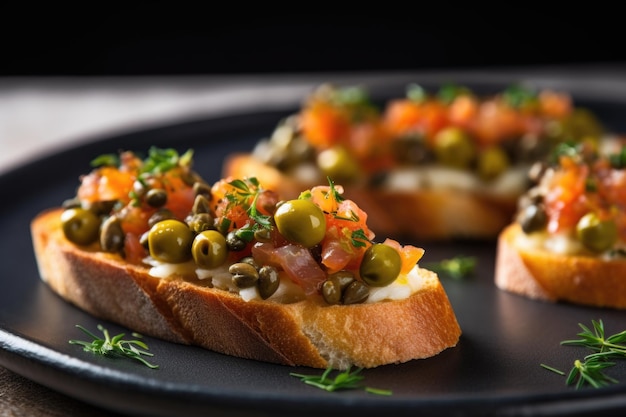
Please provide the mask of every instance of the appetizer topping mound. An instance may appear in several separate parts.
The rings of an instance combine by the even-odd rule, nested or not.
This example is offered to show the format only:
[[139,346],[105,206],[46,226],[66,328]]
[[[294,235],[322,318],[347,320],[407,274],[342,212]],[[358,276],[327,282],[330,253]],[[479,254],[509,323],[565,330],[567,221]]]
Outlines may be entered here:
[[[382,106],[373,103],[366,90],[359,87],[338,87],[324,83],[305,99],[300,110],[278,124],[270,137],[259,141],[253,152],[255,157],[306,184],[315,183],[329,177],[345,185],[357,184],[392,187],[400,181],[395,175],[400,172],[405,179],[410,172],[411,182],[428,188],[430,177],[447,178],[446,187],[459,187],[453,172],[471,173],[473,180],[468,186],[479,189],[503,181],[510,188],[511,180],[502,178],[517,166],[522,176],[532,162],[545,156],[559,143],[601,138],[604,133],[603,127],[591,112],[583,108],[575,107],[569,94],[548,90],[537,91],[517,85],[512,85],[500,92],[482,96],[467,87],[451,84],[443,85],[437,92],[431,93],[419,85],[408,85],[405,97],[390,99]],[[439,169],[436,175],[429,173],[434,166]],[[450,172],[442,177],[441,167]],[[429,186],[441,187],[440,183]]]
[[327,176],[327,185],[318,185],[304,191],[295,199],[282,202],[274,191],[264,188],[256,178],[224,178],[213,184],[206,183],[193,169],[193,152],[189,150],[181,155],[175,150],[152,147],[144,160],[131,151],[98,157],[93,162],[93,171],[81,177],[76,197],[65,202],[61,220],[65,238],[86,249],[112,253],[133,264],[147,266],[151,275],[164,278],[177,275],[204,285],[238,293],[246,300],[270,300],[286,303],[317,296],[325,304],[349,304],[406,298],[423,285],[416,268],[425,250],[389,239],[377,243],[367,224],[367,215],[355,202],[342,198],[343,188]]
[[623,258],[626,254],[626,143],[623,139],[615,138],[600,149],[594,142],[584,142],[576,144],[562,144],[555,150],[551,159],[536,164],[530,172],[535,184],[521,199],[516,219],[524,232],[520,242],[530,247],[539,247],[556,253],[577,254],[610,258]]

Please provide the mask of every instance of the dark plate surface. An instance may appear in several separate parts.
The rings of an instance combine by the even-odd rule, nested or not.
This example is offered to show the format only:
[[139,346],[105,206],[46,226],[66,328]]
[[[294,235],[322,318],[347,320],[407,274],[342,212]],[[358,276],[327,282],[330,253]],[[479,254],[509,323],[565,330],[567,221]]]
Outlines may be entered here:
[[[87,171],[92,157],[124,148],[143,152],[152,145],[195,150],[195,168],[210,181],[219,179],[223,156],[234,150],[249,150],[257,140],[269,134],[279,119],[295,109],[249,112],[187,122],[105,138],[37,160],[0,177],[0,187],[6,197],[0,211],[0,263],[0,365],[68,395],[99,406],[131,414],[161,416],[179,415],[196,416],[229,411],[230,415],[377,415],[559,415],[594,414],[601,411],[626,410],[626,365],[620,362],[609,372],[621,382],[605,388],[577,390],[566,385],[564,377],[541,368],[542,362],[568,372],[574,361],[589,353],[581,348],[561,346],[560,341],[574,338],[579,331],[578,322],[591,326],[591,320],[603,320],[609,334],[626,329],[626,311],[621,311],[537,302],[497,290],[493,285],[494,243],[455,242],[446,244],[411,242],[427,249],[423,263],[463,254],[478,257],[478,267],[474,275],[460,281],[442,275],[441,279],[464,332],[458,345],[432,358],[363,371],[367,386],[393,390],[393,396],[377,396],[358,390],[327,393],[299,382],[290,372],[321,373],[317,370],[285,367],[230,357],[197,348],[145,338],[160,368],[154,371],[135,362],[97,357],[67,342],[71,339],[85,339],[75,324],[94,330],[101,323],[113,334],[129,331],[112,323],[97,320],[61,300],[39,280],[29,233],[29,222],[40,210],[58,205],[75,192],[79,175]],[[618,115],[626,109],[626,100],[618,97],[588,100],[583,95],[575,99],[596,111],[612,129],[626,130]]]

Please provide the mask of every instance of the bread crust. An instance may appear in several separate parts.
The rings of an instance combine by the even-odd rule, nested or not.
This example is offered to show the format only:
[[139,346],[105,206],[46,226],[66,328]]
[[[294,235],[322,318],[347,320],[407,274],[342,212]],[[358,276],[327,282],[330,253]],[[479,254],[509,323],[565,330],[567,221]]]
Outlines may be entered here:
[[[439,189],[418,189],[410,192],[367,187],[363,185],[343,185],[345,198],[360,202],[359,206],[368,214],[368,225],[377,235],[420,240],[441,240],[460,239],[495,240],[502,229],[510,223],[517,208],[517,195],[513,194],[501,197],[489,196],[467,191]],[[248,153],[236,153],[228,156],[224,161],[222,176],[236,178],[255,177],[268,188],[275,190],[285,198],[296,198],[302,190],[310,188],[315,184],[303,184],[272,166],[265,164]]]
[[626,308],[626,259],[605,260],[598,257],[561,255],[542,250],[530,250],[519,246],[518,238],[523,232],[519,224],[513,223],[505,228],[499,237],[498,242],[495,269],[495,283],[498,288],[534,299],[552,302],[567,302],[575,304],[621,309]]
[[31,223],[32,239],[41,278],[62,298],[94,316],[118,323],[140,333],[178,343],[196,345],[224,354],[287,365],[342,369],[352,366],[372,367],[430,357],[457,344],[462,332],[446,294],[436,274],[423,268],[418,271],[428,282],[423,289],[404,300],[345,306],[328,306],[313,298],[290,304],[283,304],[267,301],[244,301],[239,295],[202,285],[201,281],[177,276],[162,279],[149,276],[147,268],[126,263],[120,256],[99,252],[94,248],[78,247],[66,240],[61,229],[60,215],[63,209],[55,208],[41,213]]

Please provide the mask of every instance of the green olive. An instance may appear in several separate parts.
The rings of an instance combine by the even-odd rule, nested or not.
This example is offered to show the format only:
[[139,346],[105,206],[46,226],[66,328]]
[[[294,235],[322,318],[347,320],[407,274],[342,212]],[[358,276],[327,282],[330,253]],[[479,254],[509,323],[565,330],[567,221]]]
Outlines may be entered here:
[[376,243],[369,247],[365,252],[360,268],[360,273],[361,277],[365,283],[371,286],[382,287],[390,284],[397,278],[400,272],[402,263],[400,255],[396,249],[384,244]]
[[78,207],[75,207],[64,210],[61,216],[62,228],[67,239],[76,244],[81,245],[88,245],[98,240],[99,236],[100,221],[97,215],[92,211]]
[[595,252],[602,252],[611,248],[617,240],[618,234],[616,224],[610,220],[602,220],[594,213],[588,213],[580,219],[576,226],[577,236],[581,243],[588,249]]
[[474,144],[468,134],[458,127],[448,127],[439,131],[434,138],[434,152],[439,162],[443,164],[454,168],[465,169],[469,167],[475,156],[476,152]]
[[478,157],[477,166],[479,176],[486,181],[496,178],[506,170],[510,164],[508,156],[501,147],[493,146],[482,151]]
[[157,223],[150,229],[148,239],[149,250],[151,257],[161,262],[174,263],[179,263],[188,261],[192,257],[191,250],[193,239],[193,233],[184,222],[174,219],[167,219]]
[[341,182],[354,180],[360,176],[360,169],[358,164],[354,157],[349,153],[345,147],[340,146],[336,146],[320,152],[317,157],[317,164],[325,176],[329,177]]
[[296,243],[308,248],[315,246],[323,240],[326,232],[326,220],[324,214],[321,209],[310,200],[300,199],[283,202],[276,210],[274,217],[277,228],[280,234],[292,243]]
[[215,230],[205,230],[195,236],[192,245],[192,255],[196,264],[202,267],[211,269],[223,264],[226,261],[228,253],[225,237],[219,232]]

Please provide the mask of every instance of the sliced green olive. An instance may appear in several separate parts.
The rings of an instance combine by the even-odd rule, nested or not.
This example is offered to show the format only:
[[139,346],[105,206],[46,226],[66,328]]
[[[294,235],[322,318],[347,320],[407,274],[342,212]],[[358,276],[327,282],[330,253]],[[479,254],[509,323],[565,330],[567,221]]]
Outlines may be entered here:
[[191,259],[191,249],[193,241],[193,233],[184,222],[174,219],[166,219],[155,224],[149,231],[148,242],[150,255],[155,259],[162,262],[173,263],[178,263],[185,262]]
[[402,263],[400,255],[396,249],[384,244],[376,243],[369,247],[365,252],[360,268],[360,273],[361,277],[365,283],[371,286],[380,287],[388,285],[394,281],[398,276],[400,272]]
[[458,127],[449,127],[443,129],[437,133],[434,139],[434,152],[439,162],[445,165],[455,168],[464,169],[468,168],[475,157],[476,152],[474,144],[468,134]]
[[321,209],[310,200],[297,199],[284,202],[277,209],[274,216],[275,222],[279,233],[292,243],[296,243],[308,248],[315,246],[323,240],[326,232],[326,220],[324,214]]
[[75,207],[64,210],[61,216],[62,228],[67,239],[76,244],[81,245],[88,245],[98,240],[99,236],[100,220],[96,214],[89,210],[78,207]]
[[595,252],[602,252],[611,248],[617,240],[618,234],[616,224],[610,220],[602,220],[594,213],[588,213],[580,219],[576,226],[577,236],[581,243],[588,249]]
[[195,263],[201,267],[211,269],[223,264],[226,260],[228,255],[228,251],[225,238],[222,234],[215,230],[206,230],[196,235],[193,241],[191,250]]

